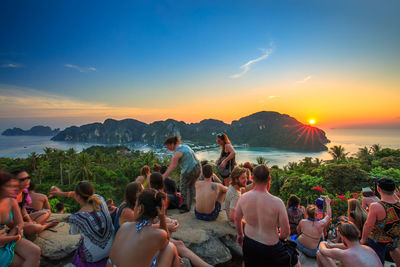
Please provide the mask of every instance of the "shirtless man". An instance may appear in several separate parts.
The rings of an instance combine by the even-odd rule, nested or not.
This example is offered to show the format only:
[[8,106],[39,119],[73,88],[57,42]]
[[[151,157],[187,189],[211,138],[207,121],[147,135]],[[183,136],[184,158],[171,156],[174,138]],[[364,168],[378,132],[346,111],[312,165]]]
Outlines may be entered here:
[[[300,266],[296,253],[283,244],[282,240],[286,239],[290,233],[289,221],[285,206],[282,200],[272,195],[268,192],[271,181],[270,172],[267,166],[263,164],[256,167],[253,173],[253,177],[255,185],[253,189],[240,197],[235,210],[235,221],[237,233],[237,241],[239,245],[243,247],[243,257],[246,267],[261,266]],[[246,226],[243,235],[243,224],[242,220],[243,216],[246,222]],[[280,232],[278,230],[279,226]]]
[[[43,194],[37,193],[35,191],[35,183],[31,180],[28,190],[30,196],[32,200],[32,203],[28,206],[26,208],[28,212],[31,211],[31,217],[39,211],[46,212],[50,213],[50,205],[47,196]],[[34,218],[31,219],[35,220]],[[45,211],[42,210],[45,209]]]
[[368,246],[361,245],[358,238],[360,233],[356,226],[350,222],[342,222],[338,227],[338,233],[341,238],[343,243],[338,244],[321,242],[317,256],[318,266],[329,267],[337,267],[335,260],[340,260],[343,267],[353,266],[376,267],[381,267],[382,263],[376,253]]
[[227,187],[223,186],[222,184],[213,182],[211,181],[213,173],[212,168],[209,164],[203,165],[203,174],[204,180],[200,180],[195,183],[196,195],[196,200],[195,215],[198,219],[202,220],[209,221],[215,220],[218,216],[221,209],[221,203],[224,201],[226,192],[227,192]]

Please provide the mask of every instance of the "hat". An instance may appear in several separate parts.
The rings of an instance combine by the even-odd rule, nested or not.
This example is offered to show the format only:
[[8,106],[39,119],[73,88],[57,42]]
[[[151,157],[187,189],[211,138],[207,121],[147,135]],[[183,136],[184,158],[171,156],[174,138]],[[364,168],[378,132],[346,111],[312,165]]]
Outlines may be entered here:
[[324,203],[324,200],[321,198],[319,198],[315,200],[315,205],[318,207],[323,207]]
[[394,182],[391,179],[387,178],[382,178],[377,181],[377,186],[378,186],[383,190],[390,192],[393,192],[395,190],[396,186]]

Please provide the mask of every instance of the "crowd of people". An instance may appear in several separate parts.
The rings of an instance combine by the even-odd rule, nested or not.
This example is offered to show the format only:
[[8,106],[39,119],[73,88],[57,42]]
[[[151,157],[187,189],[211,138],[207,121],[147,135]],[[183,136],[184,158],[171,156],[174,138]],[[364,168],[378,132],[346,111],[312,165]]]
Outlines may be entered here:
[[[269,193],[271,183],[270,170],[265,164],[254,167],[248,162],[241,167],[236,165],[235,157],[236,153],[226,134],[218,133],[216,139],[222,150],[215,169],[223,179],[219,179],[209,162],[200,162],[191,148],[183,144],[176,135],[165,140],[165,147],[174,153],[169,166],[143,166],[139,176],[125,187],[123,203],[119,206],[97,194],[92,184],[82,181],[77,184],[74,191],[64,192],[55,186],[51,187],[49,197],[73,198],[80,206],[79,210],[68,217],[71,234],[80,234],[81,238],[72,262],[76,266],[88,267],[105,266],[111,267],[138,266],[181,266],[181,257],[188,258],[193,266],[210,266],[188,248],[182,241],[173,239],[170,234],[179,230],[179,221],[167,217],[166,210],[178,208],[181,213],[193,211],[195,218],[205,221],[215,221],[223,208],[226,214],[227,227],[235,227],[237,234],[237,243],[242,247],[244,266],[300,266],[299,251],[308,257],[316,258],[319,266],[336,266],[339,262],[344,266],[382,266],[385,260],[390,260],[400,266],[400,209],[399,194],[394,182],[386,177],[376,181],[376,192],[367,187],[362,190],[362,200],[349,199],[347,215],[338,216],[338,224],[332,225],[331,199],[325,195],[305,207],[301,205],[301,199],[294,195],[290,196],[286,204],[279,198]],[[40,248],[26,238],[56,226],[58,221],[49,219],[51,212],[47,196],[35,192],[35,185],[26,171],[21,170],[12,173],[0,172],[0,266],[40,266]],[[175,181],[168,176],[179,165],[181,169],[179,194]],[[64,213],[64,204],[60,201],[56,206],[57,213]]]

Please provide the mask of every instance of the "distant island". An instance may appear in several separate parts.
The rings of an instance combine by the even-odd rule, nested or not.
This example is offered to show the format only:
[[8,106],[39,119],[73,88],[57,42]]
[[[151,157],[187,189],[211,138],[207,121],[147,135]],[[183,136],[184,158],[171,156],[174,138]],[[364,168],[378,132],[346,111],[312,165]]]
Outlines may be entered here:
[[171,119],[163,121],[157,121],[149,124],[133,119],[126,119],[118,121],[111,119],[107,119],[102,123],[93,123],[84,125],[79,127],[75,126],[69,127],[55,135],[51,140],[58,141],[69,141],[108,144],[118,144],[138,142],[154,145],[162,144],[167,137],[174,135],[180,136],[184,141],[199,145],[206,145],[215,144],[216,134],[220,132],[226,133],[229,137],[234,145],[245,145],[253,147],[268,147],[296,151],[323,151],[327,150],[326,144],[330,142],[327,138],[325,132],[319,128],[303,124],[288,115],[270,111],[261,111],[232,122],[231,124],[227,124],[219,120],[207,119],[200,122],[187,124],[182,121],[178,121]]
[[53,136],[59,133],[61,129],[57,128],[53,130],[50,127],[46,126],[35,126],[28,130],[24,130],[15,127],[11,129],[8,129],[2,132],[3,137],[4,136]]

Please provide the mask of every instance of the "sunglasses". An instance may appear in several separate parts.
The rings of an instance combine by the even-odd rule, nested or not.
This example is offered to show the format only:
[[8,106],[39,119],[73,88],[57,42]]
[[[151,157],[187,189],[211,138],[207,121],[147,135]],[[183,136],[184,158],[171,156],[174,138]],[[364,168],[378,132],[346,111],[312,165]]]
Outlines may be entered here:
[[218,133],[217,136],[222,137],[224,135],[222,133]]
[[17,179],[21,182],[23,182],[27,180],[31,179],[31,176],[28,176],[23,178]]

